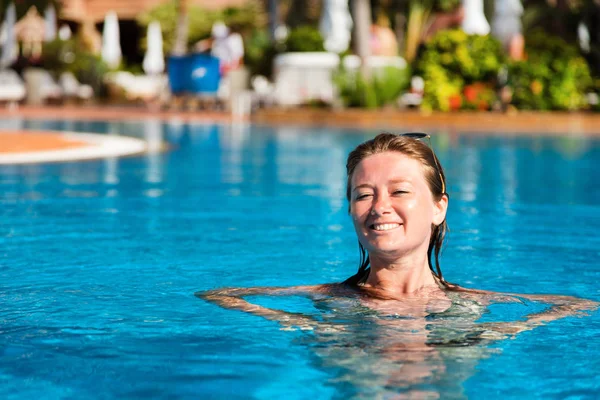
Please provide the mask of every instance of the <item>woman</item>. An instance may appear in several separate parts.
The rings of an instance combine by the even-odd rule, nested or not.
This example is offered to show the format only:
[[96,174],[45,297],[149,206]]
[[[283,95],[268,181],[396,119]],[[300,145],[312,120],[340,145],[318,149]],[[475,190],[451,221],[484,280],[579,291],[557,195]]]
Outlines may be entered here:
[[[449,198],[447,193],[444,172],[431,147],[421,140],[430,136],[422,133],[397,134],[383,133],[353,149],[347,160],[347,195],[349,210],[359,242],[361,260],[358,273],[341,283],[283,288],[254,288],[222,289],[196,293],[200,297],[224,307],[248,312],[278,321],[285,326],[312,329],[343,331],[347,326],[302,314],[268,308],[248,302],[244,297],[255,295],[305,295],[317,302],[350,299],[358,301],[361,307],[374,311],[380,319],[379,325],[400,324],[384,317],[388,316],[403,317],[401,325],[411,327],[411,332],[422,332],[417,341],[417,346],[426,345],[429,335],[426,318],[432,315],[457,315],[470,321],[469,331],[462,336],[472,338],[475,331],[477,338],[499,338],[533,328],[543,323],[597,308],[595,302],[568,296],[528,295],[510,295],[462,288],[446,281],[443,277],[438,257],[447,231],[446,216]],[[494,302],[524,302],[528,301],[547,303],[549,307],[540,312],[527,315],[523,322],[474,323],[483,313],[487,305]]]

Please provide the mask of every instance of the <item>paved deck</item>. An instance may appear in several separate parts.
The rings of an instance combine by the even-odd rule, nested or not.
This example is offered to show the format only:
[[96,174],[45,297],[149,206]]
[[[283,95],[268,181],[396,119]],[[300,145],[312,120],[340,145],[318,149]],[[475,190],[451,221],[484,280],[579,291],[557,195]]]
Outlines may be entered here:
[[[474,135],[491,134],[510,136],[527,134],[544,135],[570,135],[600,137],[600,113],[543,113],[523,112],[511,114],[469,112],[424,114],[417,111],[382,110],[384,111],[305,109],[284,109],[261,110],[252,117],[251,121],[258,124],[278,125],[331,126],[396,131],[414,130],[419,131],[446,130]],[[102,121],[133,120],[144,120],[151,117],[167,121],[228,123],[232,121],[231,115],[225,112],[211,111],[156,111],[134,106],[116,107],[87,106],[83,107],[72,106],[52,107],[29,107],[24,106],[16,110],[0,109],[0,118],[97,120]],[[0,131],[0,163],[8,163],[19,158],[14,156],[20,155],[30,162],[34,162],[36,153],[47,157],[52,152],[50,159],[57,161],[60,156],[80,158],[93,158],[90,154],[94,153],[99,157],[104,156],[111,146],[100,145],[99,138],[82,135],[71,134],[67,135],[56,132],[32,132]],[[104,148],[99,153],[89,152],[93,146]],[[77,152],[87,156],[76,157]]]
[[255,123],[275,125],[282,124],[296,124],[312,126],[333,126],[353,128],[364,128],[394,131],[418,131],[449,130],[465,134],[480,135],[499,134],[504,136],[527,135],[533,134],[541,136],[572,135],[600,137],[600,113],[563,113],[521,112],[509,114],[503,113],[479,112],[434,113],[426,114],[416,111],[383,110],[379,111],[361,110],[347,110],[337,111],[314,109],[301,109],[279,110],[274,109],[259,112],[253,119]]
[[229,113],[218,111],[172,111],[154,110],[138,106],[45,106],[41,107],[27,106],[22,106],[14,110],[4,109],[0,108],[0,118],[15,118],[38,119],[63,119],[96,120],[102,121],[143,120],[151,117],[164,120],[175,119],[187,122],[203,121],[216,122],[227,122],[232,119]]

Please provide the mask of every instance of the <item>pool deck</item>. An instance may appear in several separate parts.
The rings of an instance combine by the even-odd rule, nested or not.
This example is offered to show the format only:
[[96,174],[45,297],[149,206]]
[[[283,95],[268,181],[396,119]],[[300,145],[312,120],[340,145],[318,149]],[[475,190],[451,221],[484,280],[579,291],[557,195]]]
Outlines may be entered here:
[[[505,136],[528,135],[551,136],[563,135],[600,137],[600,113],[555,113],[527,112],[505,113],[473,112],[438,113],[425,114],[417,111],[379,110],[336,110],[298,108],[294,109],[273,109],[259,110],[248,121],[262,125],[329,126],[378,130],[401,131],[433,131],[440,130],[473,135],[500,135]],[[228,123],[234,121],[229,113],[217,111],[160,111],[134,106],[48,106],[40,107],[22,106],[17,109],[0,109],[0,118],[47,119],[68,119],[97,121],[140,120],[151,118],[167,121],[221,123]],[[54,151],[83,149],[91,143],[80,140],[74,135],[65,135],[58,132],[20,131],[0,130],[0,156],[11,154],[19,154]]]
[[491,135],[514,136],[521,135],[554,136],[564,135],[600,137],[600,113],[580,113],[518,112],[506,113],[484,112],[424,113],[417,111],[379,110],[334,110],[302,109],[280,110],[273,109],[260,112],[253,117],[254,123],[276,125],[281,124],[292,125],[297,124],[313,126],[331,126],[377,130],[404,131],[449,131],[456,133],[475,135]]

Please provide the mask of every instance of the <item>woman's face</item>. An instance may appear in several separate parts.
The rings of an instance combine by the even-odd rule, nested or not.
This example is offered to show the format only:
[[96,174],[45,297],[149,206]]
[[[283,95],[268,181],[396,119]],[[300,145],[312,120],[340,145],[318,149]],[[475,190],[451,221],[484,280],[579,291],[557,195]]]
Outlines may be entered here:
[[431,234],[432,224],[437,225],[441,224],[445,218],[447,203],[446,195],[441,200],[435,201],[427,183],[420,162],[401,153],[390,151],[369,156],[358,164],[351,179],[350,212],[359,241],[371,255],[391,260],[408,255],[427,251]]

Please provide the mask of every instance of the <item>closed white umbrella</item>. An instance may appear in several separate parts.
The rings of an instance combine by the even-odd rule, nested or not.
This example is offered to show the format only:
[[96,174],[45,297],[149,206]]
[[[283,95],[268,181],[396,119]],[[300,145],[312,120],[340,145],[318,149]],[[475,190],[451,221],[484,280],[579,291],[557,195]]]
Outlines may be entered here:
[[163,73],[165,68],[163,45],[163,41],[160,23],[157,21],[153,21],[148,25],[147,36],[147,48],[142,66],[146,74],[151,75],[157,75]]
[[103,30],[101,55],[103,60],[110,68],[115,69],[120,65],[122,55],[120,43],[120,34],[117,14],[113,11],[106,13]]
[[327,51],[341,53],[348,49],[351,37],[351,32],[353,23],[348,6],[348,0],[325,0],[319,26],[319,29],[324,39],[324,46]]
[[467,34],[487,35],[490,31],[490,26],[484,14],[483,0],[463,0],[464,14],[464,18],[462,24],[462,28]]
[[0,67],[4,68],[9,66],[18,58],[18,49],[15,35],[14,26],[16,22],[16,10],[13,2],[7,7],[5,18],[3,24],[3,36],[4,38],[2,46],[2,52],[0,58]]
[[52,41],[56,39],[57,33],[57,24],[56,11],[53,5],[49,4],[46,9],[44,14],[45,24],[45,30],[44,41]]

